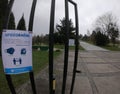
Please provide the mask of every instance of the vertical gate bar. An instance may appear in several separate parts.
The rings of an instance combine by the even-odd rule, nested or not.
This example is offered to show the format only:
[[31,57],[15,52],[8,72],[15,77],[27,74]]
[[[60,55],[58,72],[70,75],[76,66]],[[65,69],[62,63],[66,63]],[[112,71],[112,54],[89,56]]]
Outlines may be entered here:
[[54,31],[54,27],[55,13],[55,0],[52,0],[51,5],[51,10],[50,17],[50,21],[49,34],[49,94],[54,94],[55,92],[53,90],[53,54],[54,40],[54,36],[53,35]]
[[33,94],[37,94],[36,89],[34,77],[34,74],[32,70],[30,73],[29,71],[30,80],[33,92]]
[[37,0],[33,0],[31,11],[30,15],[29,24],[28,30],[31,31],[33,30],[33,25],[34,19],[35,11]]
[[[3,29],[7,29],[8,27],[9,20],[12,7],[14,3],[14,0],[10,0],[9,5],[8,3],[7,8],[4,21],[3,24]],[[10,75],[6,74],[6,79],[9,87],[12,94],[16,94],[16,92],[13,84],[12,79]],[[2,36],[2,31],[1,34]]]
[[78,13],[77,4],[75,2],[71,1],[70,2],[74,5],[75,11],[75,17],[76,31],[75,44],[75,52],[74,65],[73,71],[72,82],[70,92],[70,94],[74,93],[73,92],[74,86],[76,75],[77,66],[78,60],[79,44],[79,28],[78,17]]
[[67,77],[68,63],[69,47],[68,43],[69,44],[68,40],[69,42],[69,13],[68,0],[65,0],[65,26],[66,24],[65,33],[65,46],[64,59],[64,66],[63,77],[62,90],[62,94],[65,94],[66,84]]
[[[29,22],[29,24],[28,31],[32,31],[33,29],[33,25],[34,19],[35,11],[37,0],[33,0],[31,11]],[[37,94],[36,89],[34,77],[34,74],[32,70],[31,72],[29,72],[30,79],[33,92],[33,94]]]
[[9,87],[12,94],[16,94],[16,92],[13,84],[12,79],[10,75],[6,75],[7,82]]

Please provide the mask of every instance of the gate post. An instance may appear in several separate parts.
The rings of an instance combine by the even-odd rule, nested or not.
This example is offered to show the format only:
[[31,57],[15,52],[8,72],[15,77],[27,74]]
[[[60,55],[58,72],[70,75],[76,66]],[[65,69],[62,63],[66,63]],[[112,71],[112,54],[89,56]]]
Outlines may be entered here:
[[55,0],[52,0],[51,4],[51,8],[50,21],[49,34],[49,94],[54,94],[55,92],[54,88],[53,87],[53,79],[54,81],[53,74],[53,60],[54,56],[52,55],[54,55],[53,51],[54,43],[54,35],[53,37],[54,30],[54,26],[55,12]]
[[65,0],[65,23],[66,25],[65,32],[66,30],[65,35],[66,39],[65,40],[65,46],[64,59],[64,66],[63,77],[62,90],[62,94],[65,94],[66,84],[67,77],[68,63],[69,47],[69,13],[68,0]]
[[[28,31],[32,31],[33,29],[33,23],[34,19],[35,11],[37,0],[33,0],[32,7],[31,8],[31,12],[30,16],[29,23]],[[32,71],[28,73],[30,74],[29,75],[32,88],[33,92],[33,94],[37,94],[36,89],[34,77],[34,72]]]
[[71,0],[68,1],[74,5],[75,15],[75,19],[76,31],[75,44],[75,53],[74,64],[73,71],[72,82],[71,86],[70,93],[71,94],[73,93],[74,85],[77,71],[78,55],[79,49],[79,28],[78,17],[78,13],[77,4]]
[[[14,3],[14,0],[10,0],[8,6],[7,4],[7,8],[5,16],[3,25],[3,29],[7,29],[8,28],[8,24],[11,11],[12,7]],[[9,87],[12,94],[16,94],[16,92],[13,84],[12,79],[10,75],[6,74],[6,79]],[[2,36],[2,31],[1,34]],[[2,38],[1,37],[1,39],[2,39]]]

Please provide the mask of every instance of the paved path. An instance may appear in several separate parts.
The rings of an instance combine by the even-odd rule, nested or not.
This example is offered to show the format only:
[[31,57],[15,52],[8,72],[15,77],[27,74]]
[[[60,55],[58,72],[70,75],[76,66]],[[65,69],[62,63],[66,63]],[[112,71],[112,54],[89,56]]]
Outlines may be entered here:
[[[77,70],[81,70],[83,72],[81,73],[77,73],[76,79],[75,81],[75,85],[74,89],[73,94],[120,94],[120,52],[102,51],[80,51],[79,54]],[[54,69],[54,73],[56,80],[56,93],[54,94],[61,94],[62,81],[63,77],[63,64],[64,66],[63,59],[64,55],[62,54],[55,60]],[[39,73],[39,74],[36,78],[36,80],[37,94],[49,94],[48,85],[49,85],[48,78],[48,68],[45,69]],[[67,83],[66,90],[65,94],[69,94],[70,90],[72,75],[73,66],[74,58],[74,52],[72,51],[70,51],[69,56],[69,63],[68,70]],[[29,82],[25,87],[18,91],[24,91],[16,94],[32,94],[31,88]]]
[[88,43],[81,41],[80,40],[80,44],[85,50],[90,51],[109,51],[107,50],[102,48]]
[[[79,60],[77,70],[81,70],[82,72],[83,73],[78,73],[76,77],[75,86],[73,94],[120,94],[120,52],[100,51],[83,51],[79,52]],[[56,94],[61,94],[61,89],[63,66],[63,62],[61,62],[62,58],[60,59],[59,59],[55,65],[56,77],[57,81],[57,85]],[[64,94],[71,94],[69,93],[70,89],[72,76],[73,65],[74,57],[74,52],[71,51],[69,54],[69,58],[68,75],[67,80],[66,93]]]

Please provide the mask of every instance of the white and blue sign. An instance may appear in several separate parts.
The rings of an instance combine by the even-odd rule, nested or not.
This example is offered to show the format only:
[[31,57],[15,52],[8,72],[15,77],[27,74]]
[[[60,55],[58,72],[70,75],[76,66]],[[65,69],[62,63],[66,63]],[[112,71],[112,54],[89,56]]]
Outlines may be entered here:
[[69,39],[69,46],[75,46],[75,40],[73,39]]
[[4,68],[5,73],[8,74],[19,74],[32,71],[32,34],[28,31],[12,30],[4,30],[2,34],[2,57]]

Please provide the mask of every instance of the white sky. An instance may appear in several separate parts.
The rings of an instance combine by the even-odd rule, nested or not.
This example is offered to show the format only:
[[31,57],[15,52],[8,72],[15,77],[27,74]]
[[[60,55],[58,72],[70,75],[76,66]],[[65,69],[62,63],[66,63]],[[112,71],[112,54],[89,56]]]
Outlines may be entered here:
[[[119,19],[118,21],[120,24],[120,0],[73,0],[78,4],[79,20],[79,33],[84,34],[88,33],[87,32],[87,30],[92,30],[92,27],[97,17],[102,15],[103,14],[107,12],[111,12]],[[37,5],[35,15],[34,26],[34,30],[33,28],[34,35],[41,34],[48,34],[49,32],[49,28],[50,14],[51,0],[38,0],[37,3]],[[15,0],[14,7],[13,5],[13,10],[15,15],[16,23],[18,23],[18,21],[21,17],[23,12],[26,20],[26,25],[28,26],[29,17],[31,4],[32,4],[32,0]],[[56,10],[55,19],[55,23],[59,23],[59,20],[63,18],[64,16],[64,1],[66,0],[56,0]],[[73,21],[74,23],[74,8],[70,3],[69,5],[69,9],[70,17]]]

